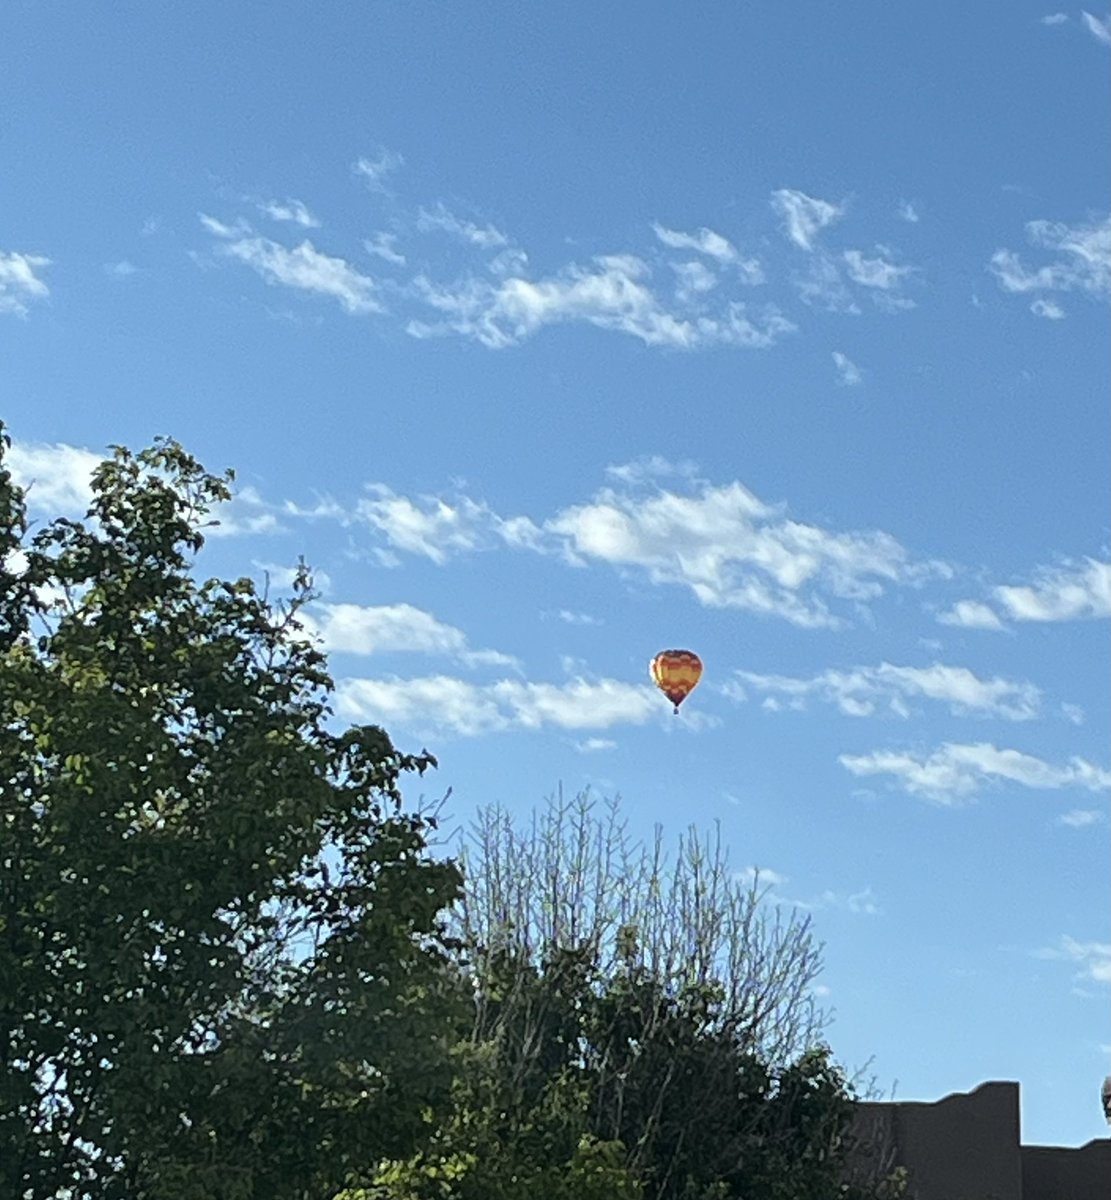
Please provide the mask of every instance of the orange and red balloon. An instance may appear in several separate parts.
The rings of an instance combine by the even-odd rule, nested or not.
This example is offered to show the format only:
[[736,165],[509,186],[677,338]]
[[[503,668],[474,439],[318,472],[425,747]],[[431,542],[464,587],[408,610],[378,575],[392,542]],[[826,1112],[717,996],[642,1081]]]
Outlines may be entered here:
[[656,685],[674,705],[674,713],[678,713],[680,705],[697,685],[703,672],[703,664],[696,654],[688,650],[665,650],[656,655],[650,665],[651,675]]

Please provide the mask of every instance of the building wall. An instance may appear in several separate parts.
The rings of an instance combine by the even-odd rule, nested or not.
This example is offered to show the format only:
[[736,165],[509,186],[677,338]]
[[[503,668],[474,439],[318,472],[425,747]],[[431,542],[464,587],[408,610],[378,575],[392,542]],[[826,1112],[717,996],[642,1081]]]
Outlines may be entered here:
[[856,1168],[870,1163],[887,1171],[893,1165],[902,1165],[910,1172],[911,1194],[917,1200],[1107,1200],[1111,1193],[1111,1140],[1096,1140],[1081,1148],[1021,1146],[1018,1084],[1014,1082],[987,1082],[968,1093],[955,1093],[933,1103],[905,1102],[860,1104],[855,1131],[858,1142]]
[[1022,1146],[1023,1182],[1023,1200],[1086,1200],[1097,1197],[1106,1198],[1111,1195],[1111,1139],[1093,1140],[1080,1148]]

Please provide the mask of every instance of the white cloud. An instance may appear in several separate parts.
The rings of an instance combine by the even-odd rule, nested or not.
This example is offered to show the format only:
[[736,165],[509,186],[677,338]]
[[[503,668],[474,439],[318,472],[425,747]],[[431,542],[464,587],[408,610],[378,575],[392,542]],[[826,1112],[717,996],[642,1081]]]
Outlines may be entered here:
[[508,246],[509,240],[506,235],[491,225],[481,226],[456,216],[441,203],[433,210],[421,208],[418,215],[417,228],[423,232],[438,231],[445,232],[481,249],[496,249]]
[[301,616],[307,629],[320,638],[327,652],[367,655],[389,652],[411,652],[449,656],[469,666],[487,665],[516,666],[516,660],[511,656],[490,650],[471,650],[463,631],[439,621],[431,614],[408,604],[384,606],[363,606],[352,604],[315,604]]
[[249,224],[241,218],[237,218],[234,224],[230,225],[204,213],[199,213],[198,217],[203,227],[214,236],[227,239],[231,239],[247,235],[252,232]]
[[514,345],[548,325],[579,322],[636,336],[649,345],[688,349],[719,345],[765,348],[796,328],[772,305],[751,316],[744,303],[727,301],[714,315],[667,309],[650,286],[651,271],[644,261],[632,255],[597,256],[589,265],[570,264],[555,275],[536,281],[513,275],[494,282],[471,275],[451,285],[435,284],[423,275],[414,280],[413,294],[441,315],[439,322],[410,321],[407,332],[419,338],[457,332],[493,349]]
[[908,201],[901,201],[898,207],[898,216],[903,220],[909,223],[918,223],[920,219],[920,214],[917,206],[914,202]]
[[697,472],[697,466],[689,460],[675,462],[660,455],[643,456],[628,463],[608,465],[605,469],[606,476],[631,486],[644,485],[661,478],[670,477],[692,479]]
[[1025,228],[1031,245],[1057,253],[1056,260],[1035,269],[1028,269],[1014,252],[1002,248],[992,256],[990,268],[1005,291],[1015,293],[1046,291],[1078,291],[1101,297],[1111,294],[1111,216],[1074,226],[1043,220],[1029,221]]
[[84,449],[62,443],[53,444],[13,441],[6,455],[6,463],[17,485],[26,490],[28,507],[51,517],[58,515],[76,516],[85,514],[92,500],[91,476],[102,460],[100,456]]
[[717,286],[719,278],[701,261],[694,260],[686,262],[679,262],[670,264],[677,277],[676,295],[681,302],[687,303]]
[[928,756],[901,751],[879,751],[865,755],[840,755],[839,760],[853,775],[891,775],[908,793],[921,795],[943,804],[952,804],[972,796],[984,786],[1003,780],[1036,789],[1056,789],[1075,787],[1098,791],[1111,788],[1111,772],[1079,758],[1072,758],[1067,766],[1055,766],[1015,750],[997,748],[989,743],[961,744],[947,743]]
[[504,277],[522,274],[526,270],[528,263],[528,256],[525,251],[517,247],[506,247],[486,263],[486,268],[489,273],[498,277]]
[[861,311],[844,281],[836,261],[827,254],[815,254],[808,263],[805,273],[795,273],[792,278],[802,300],[808,305],[857,316]]
[[735,248],[724,236],[704,227],[693,233],[689,233],[668,229],[657,223],[653,223],[652,228],[658,239],[670,249],[693,250],[715,259],[721,264],[726,265],[736,262],[739,257]]
[[317,250],[308,239],[291,249],[264,237],[253,235],[241,221],[230,227],[202,214],[201,221],[210,232],[223,240],[218,245],[218,253],[236,259],[250,267],[272,286],[284,286],[332,297],[350,314],[378,313],[383,308],[375,296],[376,286],[372,279],[360,273],[342,258],[333,257]]
[[796,245],[808,251],[813,248],[814,239],[821,230],[839,218],[844,213],[844,208],[829,202],[811,197],[800,191],[789,189],[780,189],[773,193],[771,199],[772,207],[783,219],[788,236]]
[[356,516],[383,534],[391,545],[406,552],[427,557],[437,564],[443,564],[450,555],[478,549],[490,545],[490,529],[498,520],[485,505],[480,505],[464,497],[454,505],[432,497],[421,497],[419,504],[378,484],[369,488],[373,498],[361,499],[356,507]]
[[575,743],[575,749],[581,753],[594,753],[606,751],[616,748],[617,744],[614,740],[605,738],[593,737]]
[[695,251],[713,259],[722,266],[734,268],[746,284],[756,285],[762,283],[765,278],[762,266],[757,259],[741,257],[731,242],[723,236],[705,227],[691,233],[668,229],[657,223],[653,223],[652,228],[658,239],[670,249]]
[[401,154],[382,149],[376,158],[360,157],[354,165],[354,172],[363,180],[370,190],[379,193],[387,193],[386,179],[400,168],[405,163]]
[[943,563],[912,563],[903,546],[883,532],[837,532],[789,519],[782,505],[766,505],[738,482],[718,487],[699,482],[688,495],[656,488],[647,495],[605,488],[588,503],[570,506],[539,523],[527,517],[502,518],[482,504],[464,497],[451,501],[428,496],[409,499],[377,484],[359,504],[355,515],[383,535],[391,547],[444,563],[450,555],[505,545],[559,555],[577,567],[592,562],[643,570],[654,583],[685,585],[707,607],[733,607],[780,617],[804,627],[838,625],[822,594],[856,602],[880,596],[886,584],[911,584],[950,571]]
[[1041,949],[1033,952],[1035,957],[1042,959],[1071,961],[1080,964],[1081,969],[1076,978],[1098,983],[1111,983],[1111,944],[1092,942],[1080,942],[1067,935],[1062,935],[1059,947]]
[[1013,620],[1047,622],[1091,618],[1106,618],[1111,616],[1111,563],[1085,558],[1082,563],[1067,562],[1056,568],[1041,568],[1035,575],[1034,584],[1021,586],[1002,586],[994,588],[994,596]]
[[600,619],[589,614],[565,609],[560,609],[556,614],[558,618],[566,624],[596,626],[602,623]]
[[1061,714],[1071,723],[1078,726],[1083,724],[1085,720],[1085,713],[1082,707],[1075,704],[1065,702],[1061,704]]
[[1054,26],[1062,24],[1068,21],[1068,17],[1066,13],[1062,12],[1057,12],[1045,15],[1039,20],[1043,25]]
[[1026,720],[1037,716],[1040,710],[1040,692],[1033,684],[998,677],[982,679],[966,668],[935,664],[925,668],[895,666],[885,662],[876,667],[856,667],[848,671],[828,670],[808,679],[741,671],[735,674],[746,686],[773,698],[778,695],[799,702],[791,707],[800,707],[809,695],[836,705],[842,713],[852,716],[871,716],[880,708],[903,718],[910,716],[905,699],[929,699],[945,704],[953,713]]
[[881,912],[873,889],[869,886],[853,893],[843,893],[829,888],[808,900],[789,898],[777,890],[790,881],[787,877],[773,870],[754,866],[750,866],[734,873],[733,879],[747,889],[755,887],[763,896],[765,902],[773,905],[813,911],[821,909],[840,909],[858,914],[877,915]]
[[1086,11],[1082,11],[1082,17],[1085,27],[1096,39],[1106,45],[1111,45],[1111,15],[1101,19]]
[[373,238],[364,240],[364,247],[367,252],[395,265],[405,265],[406,259],[396,248],[398,238],[394,235],[384,232],[379,232]]
[[271,200],[260,202],[257,206],[261,212],[278,222],[291,222],[303,228],[319,228],[321,223],[308,209],[306,205],[298,200],[288,198],[284,201]]
[[733,878],[747,886],[767,887],[772,888],[783,885],[788,882],[788,877],[768,868],[757,866],[749,866],[736,872]]
[[11,314],[22,317],[27,314],[27,301],[43,299],[49,295],[49,288],[36,272],[50,265],[50,260],[42,256],[0,251],[0,314]]
[[1081,828],[1104,823],[1107,819],[1106,815],[1102,810],[1084,809],[1073,809],[1057,817],[1057,823],[1072,828]]
[[993,609],[981,602],[969,600],[963,600],[956,603],[953,608],[940,614],[937,619],[940,623],[961,627],[994,630],[1001,630],[1005,627]]
[[882,247],[878,247],[878,257],[867,258],[860,250],[849,250],[844,253],[843,257],[848,266],[850,279],[861,286],[886,290],[896,289],[911,272],[911,268],[896,265],[882,256],[888,252]]
[[1043,299],[1035,299],[1030,306],[1031,313],[1050,320],[1060,320],[1066,318],[1066,312],[1056,301]]
[[123,260],[104,264],[104,269],[106,274],[113,278],[122,279],[127,278],[137,273],[138,269],[134,264],[127,260]]
[[838,533],[786,519],[780,507],[767,506],[738,482],[718,488],[702,485],[692,496],[662,491],[641,499],[605,489],[590,503],[567,508],[545,523],[545,529],[563,540],[563,552],[571,562],[597,561],[620,567],[640,567],[654,582],[684,584],[707,607],[734,607],[778,616],[805,627],[837,624],[821,596],[807,594],[806,588],[819,588],[834,596],[861,600],[881,593],[883,581],[908,581],[914,573],[900,544],[883,533]]
[[832,356],[837,372],[837,383],[846,386],[852,386],[859,385],[862,381],[862,374],[859,368],[843,353],[839,351],[833,351]]
[[530,683],[509,679],[481,686],[445,675],[413,679],[344,679],[337,684],[337,711],[344,719],[406,727],[423,732],[451,732],[465,737],[514,729],[561,728],[571,730],[607,729],[620,724],[643,724],[661,713],[658,693],[648,685],[634,685],[611,679],[592,680],[574,679],[562,684]]

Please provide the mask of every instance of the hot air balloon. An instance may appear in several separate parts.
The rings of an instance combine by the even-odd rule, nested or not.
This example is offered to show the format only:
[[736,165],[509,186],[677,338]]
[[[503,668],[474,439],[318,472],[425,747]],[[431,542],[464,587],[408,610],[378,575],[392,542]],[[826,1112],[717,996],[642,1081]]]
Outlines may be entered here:
[[674,713],[678,713],[680,705],[697,685],[701,677],[703,669],[702,663],[698,656],[689,650],[665,650],[656,655],[650,665],[651,675],[656,685],[674,705]]

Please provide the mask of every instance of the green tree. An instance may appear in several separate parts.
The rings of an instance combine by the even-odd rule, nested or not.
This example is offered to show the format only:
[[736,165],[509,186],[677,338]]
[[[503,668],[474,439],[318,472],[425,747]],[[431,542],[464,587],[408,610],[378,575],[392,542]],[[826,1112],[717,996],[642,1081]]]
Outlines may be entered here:
[[600,818],[586,794],[569,804],[555,800],[520,834],[504,811],[485,809],[464,849],[465,887],[451,927],[469,949],[476,1014],[455,1090],[455,1112],[422,1154],[391,1169],[383,1195],[392,1200],[477,1200],[483,1196],[561,1198],[566,1194],[540,1168],[558,1164],[567,1178],[580,1147],[604,1148],[614,1172],[598,1182],[603,1198],[640,1194],[647,1200],[829,1200],[900,1194],[864,1162],[856,1185],[847,1185],[855,1097],[820,1036],[824,1020],[809,997],[821,960],[807,921],[767,911],[756,881],[737,882],[721,849],[692,834],[681,843],[674,869],[667,870],[659,830],[653,850],[631,845],[615,804]]
[[462,999],[439,914],[459,893],[459,871],[428,853],[428,818],[403,811],[399,778],[435,765],[431,755],[401,755],[378,727],[328,731],[330,681],[322,655],[300,636],[297,612],[312,594],[303,570],[288,606],[271,606],[248,579],[198,582],[193,572],[206,517],[228,497],[231,475],[212,477],[174,442],[163,439],[137,456],[119,447],[94,473],[92,504],[84,522],[58,519],[29,535],[23,495],[3,465],[8,440],[0,427],[0,1196],[18,1200],[321,1200],[366,1177],[368,1166],[413,1154],[448,1095]]

